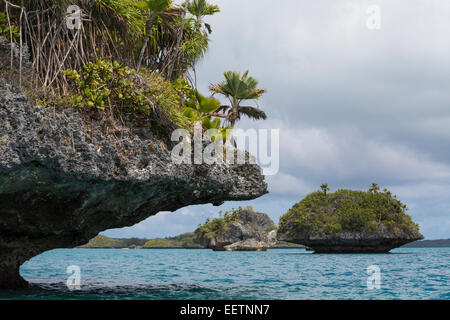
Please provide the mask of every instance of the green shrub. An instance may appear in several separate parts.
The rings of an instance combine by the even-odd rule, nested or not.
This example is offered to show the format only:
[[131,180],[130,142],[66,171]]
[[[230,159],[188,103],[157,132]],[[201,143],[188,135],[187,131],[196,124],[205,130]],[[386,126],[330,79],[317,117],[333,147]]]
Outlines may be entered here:
[[226,141],[226,128],[222,128],[222,123],[220,119],[213,119],[209,114],[221,108],[220,101],[214,98],[204,96],[194,89],[182,78],[171,83],[159,74],[142,67],[138,75],[136,71],[120,64],[103,59],[98,59],[97,61],[86,64],[80,73],[75,70],[67,70],[62,73],[75,85],[75,93],[68,97],[70,103],[73,107],[84,108],[90,108],[102,110],[111,110],[117,113],[126,112],[134,112],[150,116],[154,105],[166,112],[172,121],[182,128],[190,128],[194,122],[201,121],[204,130],[215,129]]
[[185,102],[185,107],[182,111],[183,115],[189,120],[191,124],[195,122],[201,122],[204,131],[210,130],[214,130],[209,132],[216,132],[211,137],[212,141],[215,141],[217,137],[225,142],[227,139],[227,131],[232,129],[230,126],[222,127],[222,122],[220,118],[214,118],[211,114],[215,113],[221,106],[221,102],[213,97],[205,97],[196,90],[192,89],[184,93],[187,99]]
[[375,213],[370,209],[366,209],[358,208],[358,209],[340,212],[339,218],[341,226],[342,226],[343,230],[356,231],[362,231],[367,228],[370,221],[375,221]]
[[17,42],[18,43],[20,39],[20,28],[12,23],[11,22],[11,27],[9,26],[6,14],[0,12],[0,36],[2,36],[8,40],[9,41],[11,41],[11,33],[13,41]]
[[113,62],[103,59],[98,59],[97,61],[86,64],[80,73],[75,70],[67,70],[62,73],[74,84],[73,90],[75,93],[68,96],[69,102],[72,107],[97,109],[102,111],[107,109],[117,113],[127,112],[128,113],[136,113],[144,115],[151,115],[152,111],[156,107],[164,111],[175,124],[182,128],[188,128],[190,124],[189,119],[184,116],[182,112],[183,106],[182,98],[173,84],[166,80],[158,73],[149,71],[148,69],[142,68],[139,74],[134,70],[122,65],[117,62]]
[[341,232],[343,228],[339,220],[339,219],[340,218],[335,215],[325,215],[323,218],[323,228],[324,232],[328,235]]
[[241,212],[244,210],[250,210],[254,211],[253,207],[248,207],[244,208],[240,207],[237,209],[232,209],[232,211],[228,211],[223,214],[223,217],[215,218],[211,220],[208,218],[204,224],[200,224],[195,233],[198,236],[203,234],[210,238],[216,235],[221,232],[226,231],[229,226],[238,221],[239,221]]
[[377,221],[373,220],[372,221],[368,221],[366,226],[369,233],[375,233],[379,227],[379,225]]
[[138,112],[149,115],[151,111],[150,101],[145,94],[145,89],[137,87],[135,75],[135,71],[123,66],[117,62],[112,62],[102,59],[84,65],[81,75],[75,70],[66,70],[63,74],[69,79],[75,82],[77,86],[76,93],[70,97],[70,102],[74,107],[85,108],[92,108],[104,110],[108,107],[118,112],[124,111],[129,112]]

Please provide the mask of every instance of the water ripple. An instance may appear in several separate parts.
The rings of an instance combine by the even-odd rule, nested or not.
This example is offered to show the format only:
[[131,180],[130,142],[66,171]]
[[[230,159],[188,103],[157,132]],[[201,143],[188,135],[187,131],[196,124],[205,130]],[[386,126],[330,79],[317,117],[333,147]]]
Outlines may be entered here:
[[[29,289],[13,291],[0,291],[0,299],[189,299],[346,299],[450,299],[450,248],[440,249],[398,249],[392,254],[370,255],[315,255],[303,250],[270,250],[266,252],[227,253],[204,250],[92,250],[82,249],[50,251],[32,259],[21,268],[22,275],[33,284]],[[65,284],[67,277],[66,270],[69,265],[78,265],[81,269],[81,291],[69,291]],[[376,265],[381,269],[381,289],[370,290],[367,287],[367,266]]]

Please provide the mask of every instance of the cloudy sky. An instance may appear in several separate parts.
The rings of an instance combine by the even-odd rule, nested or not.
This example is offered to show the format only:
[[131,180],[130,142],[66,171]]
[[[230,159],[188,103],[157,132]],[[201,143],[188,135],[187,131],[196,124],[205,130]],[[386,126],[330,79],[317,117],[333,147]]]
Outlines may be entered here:
[[[328,183],[333,190],[341,188],[367,189],[373,181],[391,190],[410,207],[409,213],[420,226],[427,239],[450,238],[450,1],[441,0],[370,0],[325,0],[317,1],[295,0],[215,0],[223,12],[207,19],[214,29],[210,51],[198,67],[199,88],[206,93],[209,84],[219,82],[225,70],[243,71],[248,70],[268,92],[258,104],[269,114],[269,120],[262,122],[243,121],[238,126],[242,128],[280,128],[280,173],[268,178],[270,194],[254,201],[239,203],[228,203],[219,209],[208,205],[185,208],[175,213],[161,213],[131,228],[109,231],[104,234],[115,237],[155,237],[176,235],[193,230],[208,217],[216,216],[218,211],[240,206],[252,205],[259,211],[268,213],[275,221],[308,193],[318,189],[322,183]],[[371,30],[367,27],[368,7],[376,4],[381,9],[381,30]]]

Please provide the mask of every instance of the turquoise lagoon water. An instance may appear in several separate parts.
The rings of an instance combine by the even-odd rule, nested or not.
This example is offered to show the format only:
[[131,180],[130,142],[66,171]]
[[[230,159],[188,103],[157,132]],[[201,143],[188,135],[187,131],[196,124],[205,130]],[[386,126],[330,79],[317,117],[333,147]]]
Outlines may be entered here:
[[[384,299],[421,299],[450,300],[450,248],[428,249],[402,249],[393,250],[390,254],[329,255],[313,254],[302,249],[272,250],[265,252],[215,252],[208,250],[94,250],[87,249],[54,250],[35,257],[21,267],[21,275],[33,284],[30,289],[15,291],[0,291],[0,299],[192,299],[267,299],[271,300],[286,299],[294,300],[367,299],[373,300]],[[81,268],[81,290],[71,291],[66,288],[67,268],[72,264]],[[369,290],[367,286],[367,267],[377,265],[381,271],[380,289]]]

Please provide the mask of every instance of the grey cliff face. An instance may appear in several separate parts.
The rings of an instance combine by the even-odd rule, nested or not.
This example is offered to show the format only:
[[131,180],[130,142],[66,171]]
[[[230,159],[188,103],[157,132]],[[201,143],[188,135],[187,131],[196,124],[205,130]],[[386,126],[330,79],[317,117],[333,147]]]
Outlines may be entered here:
[[[91,123],[86,122],[78,110],[68,109],[61,111],[29,105],[24,94],[0,80],[0,288],[25,286],[26,282],[20,277],[19,270],[20,265],[37,254],[56,248],[70,248],[85,244],[98,233],[108,229],[131,226],[161,211],[173,211],[186,206],[210,203],[220,204],[226,201],[249,200],[257,198],[268,192],[261,168],[255,165],[176,165],[172,163],[169,149],[164,142],[156,137],[148,130],[142,129],[144,133],[139,134],[125,126],[119,127],[121,139],[109,137]],[[151,125],[145,122],[143,128]]]
[[219,251],[264,251],[273,246],[277,243],[277,233],[275,225],[268,215],[250,210],[243,210],[240,214],[240,220],[227,227],[224,231],[220,232],[214,236],[202,235],[199,240],[204,247]]
[[[6,69],[11,67],[11,63],[14,68],[20,68],[20,50],[18,46],[13,43],[11,44],[8,40],[1,36],[0,37],[0,69]],[[26,44],[22,48],[22,68],[27,69],[31,67],[29,50]]]

